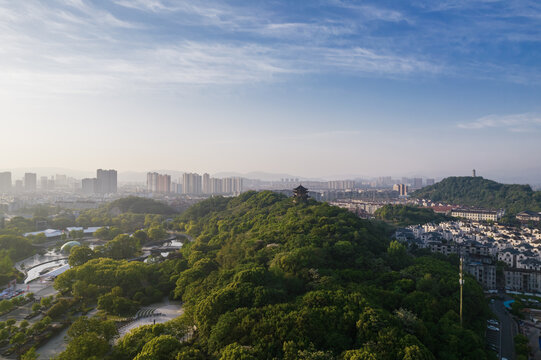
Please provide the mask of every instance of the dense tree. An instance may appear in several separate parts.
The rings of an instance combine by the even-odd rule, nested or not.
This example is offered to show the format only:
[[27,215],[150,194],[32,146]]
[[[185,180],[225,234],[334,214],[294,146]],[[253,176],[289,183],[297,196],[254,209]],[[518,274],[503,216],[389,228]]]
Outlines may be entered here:
[[107,354],[111,351],[110,341],[117,335],[117,331],[113,321],[106,321],[102,319],[94,318],[88,318],[83,316],[77,319],[71,326],[68,331],[69,342],[66,349],[55,358],[58,360],[85,360],[90,359],[92,360],[105,359]]
[[34,254],[36,249],[32,245],[30,240],[24,237],[16,235],[0,235],[0,285],[5,284],[14,279],[21,279],[22,274],[12,267],[15,262],[23,259]]
[[149,238],[148,233],[142,230],[136,230],[132,235],[139,243],[139,244],[143,245],[144,244],[148,241]]
[[[106,204],[97,209],[87,210],[79,215],[76,222],[81,226],[114,226],[118,228],[123,232],[133,232],[146,226],[145,221],[146,217],[158,214],[161,220],[161,215],[172,215],[177,212],[167,205],[155,200],[136,197],[129,197],[116,200]],[[110,239],[114,238],[117,234],[109,236]]]
[[181,349],[181,344],[179,340],[174,337],[170,335],[160,335],[160,336],[153,338],[147,343],[143,347],[141,351],[133,360],[164,360],[175,359],[175,354]]
[[471,316],[464,321],[475,331],[461,329],[455,313],[448,310],[458,308],[455,272],[450,264],[430,257],[413,259],[402,244],[387,241],[384,230],[339,209],[311,201],[296,205],[289,199],[268,192],[244,194],[234,199],[214,199],[198,204],[177,219],[178,228],[186,231],[196,240],[182,248],[183,257],[188,260],[188,267],[178,278],[175,294],[183,299],[192,316],[198,332],[198,345],[212,357],[296,358],[321,359],[343,356],[352,359],[403,359],[468,358],[470,352],[480,359],[485,358],[482,340],[483,318],[487,313],[481,289],[473,282],[468,282],[466,291],[474,302]]
[[94,232],[94,236],[102,240],[111,240],[122,233],[121,229],[117,227],[109,227],[105,226],[100,228]]
[[[370,359],[386,360],[423,359],[486,359],[483,338],[488,311],[482,290],[474,281],[468,280],[464,288],[467,311],[462,328],[457,314],[458,304],[457,268],[451,259],[439,259],[433,256],[411,257],[400,243],[389,241],[385,227],[358,218],[345,210],[311,200],[298,204],[286,197],[269,192],[247,192],[235,198],[212,198],[196,205],[175,219],[170,226],[187,232],[195,240],[185,244],[176,258],[159,264],[149,264],[104,258],[92,259],[57,276],[55,287],[63,293],[97,301],[100,308],[114,314],[127,313],[138,305],[160,300],[167,293],[183,301],[184,314],[171,323],[146,326],[132,331],[111,348],[100,330],[90,330],[73,335],[63,357],[78,349],[87,356],[100,356],[124,360],[133,359]],[[89,346],[96,346],[95,354],[84,353]],[[137,242],[138,237],[127,237]]]
[[68,260],[69,265],[73,267],[76,266],[82,265],[88,261],[96,257],[95,251],[86,246],[76,246],[71,249],[70,254]]
[[100,256],[113,258],[114,259],[129,259],[135,257],[141,247],[137,239],[125,234],[120,234],[122,235],[117,235],[114,239],[110,241],[105,245],[97,250]]
[[33,346],[31,349],[26,352],[21,356],[21,360],[37,360],[38,358],[38,353],[37,355],[36,350]]
[[122,316],[127,316],[135,312],[135,310],[139,307],[137,302],[122,296],[123,291],[119,286],[115,286],[110,292],[99,297],[98,302],[98,309],[104,310],[110,314]]
[[70,300],[64,299],[60,299],[53,305],[51,307],[47,312],[47,316],[48,316],[53,319],[56,319],[60,317],[65,315],[69,308],[71,304]]
[[88,332],[77,337],[70,339],[66,349],[55,358],[58,360],[101,360],[105,358],[107,353],[110,351],[110,344],[105,339],[95,332]]
[[157,241],[165,239],[167,237],[167,233],[163,228],[159,226],[154,226],[156,227],[151,227],[148,231],[148,237],[153,241]]
[[389,204],[382,207],[375,212],[376,219],[383,220],[399,226],[404,226],[432,222],[439,223],[439,222],[451,220],[452,218],[441,214],[437,214],[431,209],[405,205],[391,205]]
[[81,316],[72,324],[68,330],[68,337],[75,338],[81,336],[89,332],[93,332],[100,335],[102,337],[107,341],[111,341],[117,334],[117,330],[114,322],[110,320],[106,321],[99,318],[93,317],[89,317]]
[[139,305],[160,301],[171,290],[173,285],[170,279],[172,272],[177,271],[176,265],[180,260],[168,260],[161,264],[147,264],[140,262],[129,262],[122,260],[115,260],[108,258],[100,258],[91,260],[80,266],[75,267],[58,276],[55,281],[55,288],[66,294],[71,293],[78,299],[83,299],[90,302],[95,301],[108,294],[101,301],[101,307],[116,313],[125,313],[124,309],[134,310],[134,300]]
[[541,191],[534,192],[529,185],[519,185],[515,184],[511,185],[499,183],[479,177],[448,177],[440,182],[430,186],[425,187],[413,193],[414,197],[429,199],[433,201],[468,206],[474,206],[488,208],[503,208],[509,213],[517,213],[524,210],[541,211]]

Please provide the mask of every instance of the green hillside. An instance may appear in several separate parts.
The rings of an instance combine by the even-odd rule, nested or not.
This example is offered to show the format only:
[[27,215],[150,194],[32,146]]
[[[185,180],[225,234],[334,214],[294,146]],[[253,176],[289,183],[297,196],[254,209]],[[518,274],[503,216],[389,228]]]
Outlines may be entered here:
[[529,185],[507,184],[503,184],[480,177],[448,177],[440,182],[430,186],[425,187],[412,193],[413,197],[428,199],[435,201],[467,206],[472,206],[496,209],[501,208],[505,209],[508,213],[517,213],[524,210],[541,211],[541,191],[534,192]]
[[161,202],[152,199],[144,198],[133,196],[128,196],[130,197],[121,198],[111,202],[106,205],[106,209],[111,212],[131,213],[140,214],[173,214],[177,212],[169,206]]
[[451,220],[452,218],[442,214],[437,214],[431,209],[413,206],[399,205],[392,205],[388,204],[377,210],[374,214],[376,219],[385,221],[397,226],[405,226],[419,224],[424,224],[430,222],[438,223]]
[[[174,287],[173,296],[184,301],[184,316],[164,325],[148,325],[132,331],[118,342],[107,356],[116,359],[419,359],[489,359],[484,349],[484,322],[489,313],[481,289],[475,281],[466,281],[465,327],[461,329],[457,313],[458,305],[457,265],[431,257],[412,258],[399,243],[388,240],[381,228],[342,209],[313,201],[296,205],[290,198],[269,192],[249,192],[235,198],[212,198],[195,205],[175,220],[175,226],[187,232],[195,240],[183,246],[181,258],[162,263],[173,273],[170,279]],[[82,336],[68,348],[76,351],[87,344]],[[181,341],[187,333],[191,341]]]
[[132,232],[143,227],[149,223],[156,222],[167,216],[173,216],[179,214],[175,210],[166,204],[152,199],[131,196],[124,198],[118,199],[103,205],[96,209],[90,209],[85,211],[80,214],[76,221],[77,225],[86,227],[93,226],[113,226],[118,228],[119,233],[126,232]]

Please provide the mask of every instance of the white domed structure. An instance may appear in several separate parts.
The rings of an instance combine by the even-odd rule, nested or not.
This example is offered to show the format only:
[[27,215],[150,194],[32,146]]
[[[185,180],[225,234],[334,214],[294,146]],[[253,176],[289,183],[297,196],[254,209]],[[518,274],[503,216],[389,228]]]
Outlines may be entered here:
[[69,241],[64,244],[63,244],[61,248],[61,252],[65,253],[69,253],[73,247],[77,246],[81,246],[81,244],[77,241]]

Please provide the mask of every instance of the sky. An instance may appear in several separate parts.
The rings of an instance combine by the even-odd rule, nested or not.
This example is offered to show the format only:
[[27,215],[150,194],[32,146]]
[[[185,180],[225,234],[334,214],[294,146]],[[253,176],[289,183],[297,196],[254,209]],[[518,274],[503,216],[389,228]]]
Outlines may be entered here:
[[0,1],[0,165],[1,169],[59,167],[83,170],[102,168],[137,171],[164,169],[217,173],[261,171],[287,173],[308,177],[419,175],[433,177],[470,174],[472,169],[496,178],[541,182],[541,2],[534,0],[472,0],[350,1],[342,0],[282,1],[86,0]]

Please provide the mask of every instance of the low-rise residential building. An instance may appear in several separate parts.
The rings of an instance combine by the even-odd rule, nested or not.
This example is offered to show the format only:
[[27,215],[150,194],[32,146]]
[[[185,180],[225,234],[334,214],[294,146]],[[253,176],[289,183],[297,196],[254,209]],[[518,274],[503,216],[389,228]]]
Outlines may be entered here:
[[475,277],[478,282],[486,289],[496,289],[497,285],[496,276],[496,266],[492,264],[488,264],[476,261],[470,261],[465,263],[464,269],[470,274]]
[[446,255],[457,254],[465,259],[465,270],[473,276],[487,289],[493,289],[497,287],[496,270],[496,262],[500,261],[505,263],[507,267],[502,282],[507,290],[520,291],[537,291],[539,286],[537,282],[541,277],[541,261],[541,244],[538,229],[509,227],[496,224],[489,224],[470,221],[454,221],[435,224],[414,225],[396,231],[395,238],[400,241],[418,248],[425,248]]
[[516,215],[516,219],[522,222],[540,222],[541,220],[541,212],[526,211],[522,211],[524,212],[521,212]]
[[451,216],[455,217],[462,218],[474,221],[498,221],[504,214],[504,210],[493,210],[475,209],[471,209],[458,208],[451,210]]
[[505,281],[505,289],[507,290],[527,292],[541,292],[541,272],[533,270],[521,269],[509,269],[504,271]]

